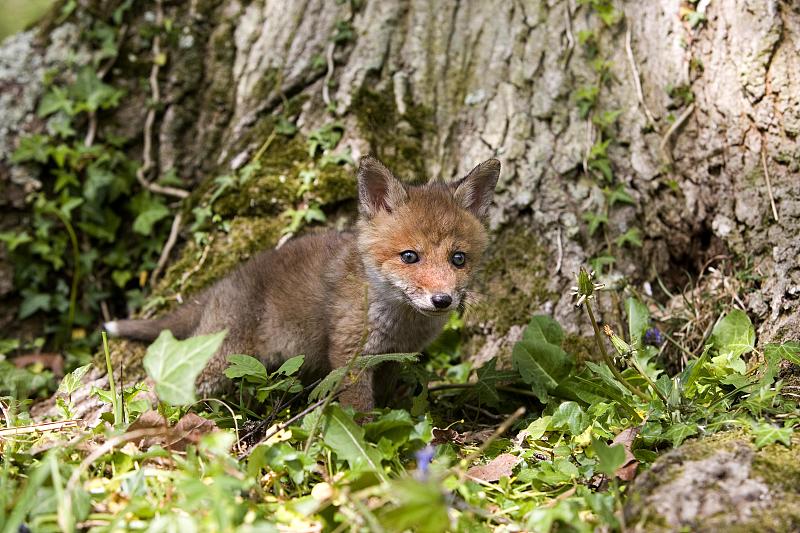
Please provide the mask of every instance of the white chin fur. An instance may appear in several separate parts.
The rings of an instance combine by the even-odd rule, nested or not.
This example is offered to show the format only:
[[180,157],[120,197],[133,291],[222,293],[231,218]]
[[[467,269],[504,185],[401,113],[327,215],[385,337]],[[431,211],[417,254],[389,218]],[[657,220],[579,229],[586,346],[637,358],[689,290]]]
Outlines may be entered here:
[[119,336],[119,329],[118,325],[116,321],[111,321],[103,324],[103,327],[108,334],[112,336]]

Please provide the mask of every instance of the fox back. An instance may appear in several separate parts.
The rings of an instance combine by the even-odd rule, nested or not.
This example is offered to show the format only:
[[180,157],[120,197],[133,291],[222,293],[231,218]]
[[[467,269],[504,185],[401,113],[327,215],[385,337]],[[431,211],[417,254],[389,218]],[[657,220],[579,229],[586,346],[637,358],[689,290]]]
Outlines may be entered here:
[[[330,231],[297,239],[276,250],[265,250],[172,313],[157,320],[123,320],[105,324],[110,334],[151,341],[165,328],[180,338],[228,329],[225,341],[201,374],[197,384],[201,394],[215,395],[225,388],[226,380],[223,374],[229,354],[250,353],[272,367],[297,354],[305,354],[304,376],[308,382],[348,363],[352,356],[419,351],[438,335],[451,312],[468,304],[472,296],[469,288],[489,240],[483,224],[501,168],[497,159],[480,164],[461,180],[448,183],[433,181],[421,186],[405,186],[374,158],[364,157],[358,171],[359,217],[355,233]],[[390,395],[391,383],[375,384],[375,372],[369,369],[348,383],[340,401],[365,411],[373,407],[375,389]],[[378,370],[378,377],[389,374]]]

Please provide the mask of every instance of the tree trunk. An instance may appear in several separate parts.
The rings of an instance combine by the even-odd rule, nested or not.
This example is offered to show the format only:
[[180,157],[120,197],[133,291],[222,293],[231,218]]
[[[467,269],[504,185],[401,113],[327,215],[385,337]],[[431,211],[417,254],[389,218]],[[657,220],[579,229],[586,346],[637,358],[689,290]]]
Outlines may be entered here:
[[[466,314],[470,354],[478,362],[505,355],[533,312],[551,313],[566,327],[577,347],[587,331],[568,291],[578,268],[592,258],[614,256],[599,272],[608,285],[653,288],[654,297],[673,311],[688,280],[714,278],[706,268],[717,265],[715,284],[694,287],[694,297],[731,298],[731,284],[744,292],[733,296],[759,323],[760,342],[800,335],[800,238],[800,187],[796,178],[800,159],[800,9],[791,2],[739,0],[685,4],[677,1],[627,2],[614,14],[605,2],[444,0],[440,2],[390,0],[358,2],[256,0],[248,3],[210,1],[164,3],[162,16],[171,20],[177,37],[166,40],[166,63],[157,74],[162,104],[154,122],[152,155],[159,174],[172,168],[193,194],[183,207],[203,205],[214,191],[213,178],[237,171],[256,156],[262,165],[250,182],[220,196],[214,209],[230,220],[229,230],[213,232],[210,244],[198,246],[184,228],[170,268],[156,292],[170,301],[209,283],[255,250],[276,244],[285,222],[275,216],[304,202],[320,204],[335,225],[352,222],[355,185],[351,168],[323,167],[308,152],[305,141],[323,126],[339,121],[344,135],[335,152],[374,153],[405,179],[453,178],[490,156],[501,158],[503,169],[490,219],[494,240],[482,287],[486,301]],[[31,113],[42,93],[42,72],[63,64],[65,46],[80,48],[80,30],[87,16],[80,13],[38,35],[33,30],[8,39],[0,49],[0,111],[5,123],[0,133],[0,178],[4,187],[2,227],[23,210],[22,193],[42,178],[8,161],[20,135],[42,127]],[[102,119],[101,129],[130,137],[142,136],[148,92],[142,89],[152,58],[152,40],[132,30],[153,25],[160,8],[154,3],[126,15],[129,32],[108,81],[130,89],[120,108]],[[114,349],[126,359],[129,379],[142,377],[133,361],[143,350],[125,344]],[[315,185],[297,201],[302,169],[316,168]],[[759,281],[736,285],[730,264],[748,268]],[[276,133],[279,116],[300,127],[295,137]],[[693,334],[697,343],[717,315],[709,314]],[[593,233],[589,229],[599,216],[609,220]],[[0,296],[9,295],[1,274]]]

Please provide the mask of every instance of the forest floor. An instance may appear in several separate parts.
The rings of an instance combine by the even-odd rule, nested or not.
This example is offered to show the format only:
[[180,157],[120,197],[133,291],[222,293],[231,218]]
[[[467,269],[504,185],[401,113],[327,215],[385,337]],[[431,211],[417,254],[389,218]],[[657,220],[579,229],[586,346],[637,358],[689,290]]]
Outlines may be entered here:
[[[71,395],[80,388],[90,364],[63,377],[56,393],[60,415],[52,421],[33,423],[25,396],[0,398],[6,429],[0,430],[0,530],[5,531],[145,530],[156,531],[485,531],[621,530],[647,526],[648,517],[624,512],[633,479],[641,477],[660,455],[690,439],[732,430],[756,452],[790,447],[799,414],[792,386],[785,386],[786,362],[800,363],[800,343],[767,344],[757,351],[754,327],[745,313],[735,309],[722,313],[699,351],[686,346],[670,331],[655,328],[647,305],[631,296],[624,303],[625,332],[595,329],[598,358],[579,358],[565,350],[563,329],[549,317],[534,316],[513,351],[511,368],[497,368],[497,360],[476,369],[459,358],[460,319],[454,315],[444,334],[415,365],[420,354],[354,357],[351,366],[308,388],[296,379],[304,358],[297,356],[272,373],[248,355],[231,356],[226,375],[236,382],[236,392],[221,400],[194,398],[195,374],[217,347],[224,333],[178,341],[166,332],[149,347],[144,362],[150,380],[121,390],[114,385],[92,393],[109,405],[99,424],[91,428],[75,418]],[[397,405],[370,413],[367,418],[335,403],[344,376],[391,359],[405,365]],[[52,384],[52,374],[40,365],[13,371],[18,390],[32,397]],[[583,311],[594,316],[602,289],[582,270],[575,296]],[[663,353],[669,345],[684,357],[683,363],[668,365]],[[153,389],[159,400],[152,411],[147,389]],[[608,339],[615,351],[605,353]]]

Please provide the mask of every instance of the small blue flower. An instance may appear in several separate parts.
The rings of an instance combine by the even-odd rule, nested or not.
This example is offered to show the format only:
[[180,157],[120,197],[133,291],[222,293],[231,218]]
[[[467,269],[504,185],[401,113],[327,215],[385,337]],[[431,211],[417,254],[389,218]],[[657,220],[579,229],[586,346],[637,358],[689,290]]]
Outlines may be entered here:
[[646,330],[643,340],[645,345],[649,345],[657,347],[661,346],[664,342],[664,336],[657,327],[651,327]]
[[427,478],[429,466],[433,458],[435,451],[435,447],[431,445],[428,445],[423,448],[415,452],[415,456],[417,464],[416,474],[418,478],[423,479]]

